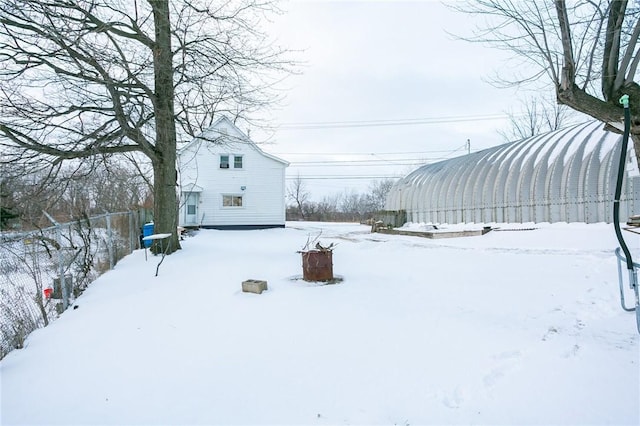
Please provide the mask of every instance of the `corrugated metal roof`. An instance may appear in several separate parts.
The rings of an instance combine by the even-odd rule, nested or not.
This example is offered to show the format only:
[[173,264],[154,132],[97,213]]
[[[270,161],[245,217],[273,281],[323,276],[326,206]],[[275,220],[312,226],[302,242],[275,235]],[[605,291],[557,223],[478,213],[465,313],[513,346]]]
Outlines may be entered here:
[[[519,141],[508,143],[464,156],[422,166],[397,182],[388,195],[385,209],[394,211],[406,210],[408,222],[439,223],[470,223],[577,222],[611,222],[615,175],[619,157],[621,135],[604,131],[602,123],[592,121]],[[626,174],[621,201],[621,212],[625,215],[638,214],[640,209],[640,176]],[[634,149],[630,143],[629,158],[637,172]]]

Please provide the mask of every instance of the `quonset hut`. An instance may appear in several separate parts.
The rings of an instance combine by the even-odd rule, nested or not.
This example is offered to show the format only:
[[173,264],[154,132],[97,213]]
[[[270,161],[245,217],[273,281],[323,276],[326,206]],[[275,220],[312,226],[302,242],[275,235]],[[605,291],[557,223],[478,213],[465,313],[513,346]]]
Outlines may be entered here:
[[[385,209],[391,212],[406,214],[406,221],[417,223],[477,223],[576,222],[591,223],[612,221],[612,207],[622,136],[602,130],[602,122],[589,122],[546,134],[502,145],[467,155],[423,166],[396,182],[387,197]],[[631,215],[640,213],[640,179],[631,140],[621,198],[620,218],[624,221]]]

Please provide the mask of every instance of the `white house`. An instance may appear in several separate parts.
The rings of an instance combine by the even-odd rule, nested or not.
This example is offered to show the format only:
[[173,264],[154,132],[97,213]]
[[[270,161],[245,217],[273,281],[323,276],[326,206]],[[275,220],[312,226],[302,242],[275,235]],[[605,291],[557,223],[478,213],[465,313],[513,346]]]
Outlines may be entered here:
[[289,163],[263,151],[244,134],[226,117],[221,117],[202,134],[178,150],[178,169],[180,197],[179,214],[179,225],[185,227],[198,227],[220,229],[248,229],[285,227],[285,170]]

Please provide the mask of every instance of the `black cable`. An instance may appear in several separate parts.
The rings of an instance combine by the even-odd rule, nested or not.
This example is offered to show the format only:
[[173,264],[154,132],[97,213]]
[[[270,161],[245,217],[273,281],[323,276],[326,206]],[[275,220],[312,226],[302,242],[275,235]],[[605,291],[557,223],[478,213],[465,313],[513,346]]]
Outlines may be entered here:
[[630,112],[627,97],[624,101],[620,99],[624,106],[624,130],[620,157],[614,197],[613,214],[614,227],[618,241],[625,255],[627,267],[628,270],[633,270],[633,262],[631,254],[622,234],[619,221],[620,201],[621,192],[626,163],[627,150],[630,130]]

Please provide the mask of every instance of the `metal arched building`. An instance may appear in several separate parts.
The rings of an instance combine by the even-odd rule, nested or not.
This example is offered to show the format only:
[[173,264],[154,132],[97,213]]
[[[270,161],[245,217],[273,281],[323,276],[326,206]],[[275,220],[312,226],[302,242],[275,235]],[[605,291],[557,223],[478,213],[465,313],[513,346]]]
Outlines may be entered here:
[[[602,123],[590,122],[527,139],[502,145],[460,157],[423,166],[396,182],[387,197],[385,209],[389,211],[406,211],[406,221],[417,223],[477,223],[578,222],[591,223],[612,221],[612,205],[622,136],[602,130]],[[621,220],[640,212],[640,180],[631,141],[621,200]]]

